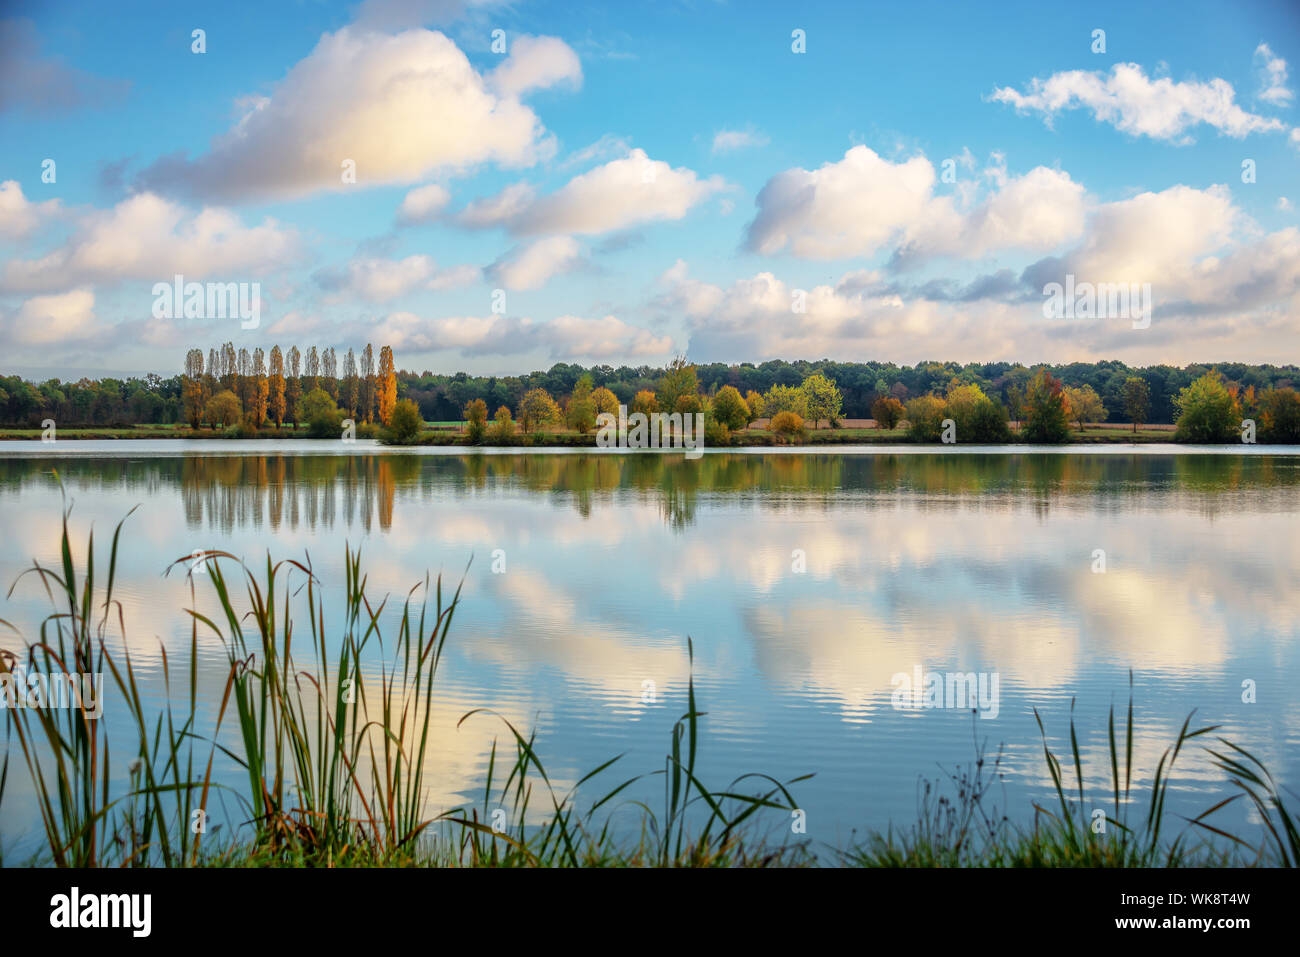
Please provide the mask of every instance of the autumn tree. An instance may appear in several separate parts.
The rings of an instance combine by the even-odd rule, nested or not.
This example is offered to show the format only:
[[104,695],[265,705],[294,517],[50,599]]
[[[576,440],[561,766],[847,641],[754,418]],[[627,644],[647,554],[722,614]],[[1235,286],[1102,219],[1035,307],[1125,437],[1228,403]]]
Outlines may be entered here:
[[302,394],[300,377],[301,367],[301,355],[297,346],[292,346],[288,354],[288,372],[286,380],[285,401],[285,414],[288,420],[292,422],[296,430],[298,420],[298,404]]
[[349,417],[356,418],[359,396],[359,384],[356,359],[353,349],[349,348],[345,356],[343,366],[343,377],[340,400]]
[[242,414],[242,410],[238,398],[232,390],[223,390],[212,397],[207,403],[204,410],[204,417],[211,427],[219,426],[227,427],[239,421]]
[[360,387],[360,395],[359,412],[365,421],[372,421],[376,402],[376,386],[373,347],[368,343],[362,352],[359,371]]
[[336,401],[338,397],[337,363],[335,350],[332,346],[324,350],[321,359],[321,387],[331,395]]
[[318,388],[320,371],[319,355],[315,346],[311,346],[306,353],[302,386],[303,395],[306,396]]
[[749,390],[745,396],[746,405],[749,410],[749,423],[765,416],[765,403],[762,395],[758,392],[754,390]]
[[203,352],[199,349],[189,349],[186,355],[183,385],[183,402],[186,418],[192,428],[197,429],[201,422],[206,399],[203,371]]
[[1061,383],[1044,368],[1039,370],[1026,387],[1024,406],[1025,422],[1023,432],[1029,441],[1035,443],[1061,443],[1067,441],[1069,434],[1069,424],[1065,394]]
[[590,397],[597,414],[606,413],[617,414],[619,405],[618,399],[612,391],[602,386],[592,390]]
[[[393,410],[397,401],[397,385],[392,348],[386,345],[381,348],[379,365],[378,396],[379,418],[384,425],[388,425]],[[484,412],[486,416],[486,406]]]
[[487,412],[486,402],[480,398],[469,401],[464,410],[464,417],[467,423],[466,433],[470,443],[477,444],[482,441],[486,430]]
[[285,388],[283,355],[278,345],[272,347],[269,362],[269,384],[268,415],[275,424],[277,429],[282,426],[285,410]]
[[1085,423],[1104,421],[1108,415],[1101,398],[1091,385],[1085,385],[1078,387],[1068,387],[1065,391],[1070,419],[1076,423],[1080,431],[1084,430]]
[[550,395],[544,389],[534,388],[526,392],[520,402],[518,417],[525,432],[531,431],[536,427],[559,420],[561,416],[559,408]]
[[871,408],[872,416],[875,420],[878,428],[884,430],[893,430],[902,419],[904,412],[903,404],[895,397],[888,395],[881,395],[875,399]]
[[248,419],[254,428],[260,428],[266,421],[268,409],[269,387],[264,351],[260,348],[255,348],[252,359],[249,389],[250,401],[245,406]]
[[639,413],[648,415],[660,411],[658,398],[654,392],[644,389],[637,392],[633,400],[631,412],[635,413]]

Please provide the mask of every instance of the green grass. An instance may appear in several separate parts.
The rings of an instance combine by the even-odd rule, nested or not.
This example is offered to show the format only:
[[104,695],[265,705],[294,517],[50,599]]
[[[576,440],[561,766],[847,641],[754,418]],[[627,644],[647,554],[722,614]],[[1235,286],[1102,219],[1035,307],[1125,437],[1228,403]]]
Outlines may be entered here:
[[[692,664],[685,711],[670,725],[663,764],[626,777],[613,756],[563,791],[554,784],[533,733],[486,709],[470,710],[458,723],[492,722],[502,738],[493,744],[481,801],[432,814],[422,798],[424,782],[439,771],[428,762],[436,678],[461,596],[426,577],[398,603],[370,595],[359,555],[347,550],[342,620],[327,623],[321,600],[324,587],[307,559],[246,566],[225,552],[204,552],[198,577],[189,555],[177,561],[194,595],[188,667],[174,675],[164,647],[161,660],[167,701],[147,709],[124,638],[122,613],[113,591],[122,526],[115,528],[104,569],[91,533],[83,569],[75,563],[65,512],[57,567],[35,564],[23,577],[47,593],[52,610],[27,648],[26,667],[39,673],[104,673],[105,710],[125,719],[127,745],[111,752],[105,721],[82,709],[5,709],[6,747],[0,773],[0,803],[11,774],[26,772],[36,798],[45,844],[33,863],[63,866],[497,866],[791,866],[829,862],[858,866],[1115,866],[1297,865],[1300,837],[1281,790],[1255,756],[1188,718],[1145,789],[1133,788],[1133,698],[1119,726],[1112,710],[1108,731],[1111,772],[1101,830],[1086,791],[1073,717],[1070,726],[1071,753],[1064,762],[1050,749],[1042,722],[1043,758],[1056,788],[1053,806],[1034,806],[1031,826],[1018,826],[989,803],[990,786],[1000,775],[1000,754],[990,765],[978,744],[974,764],[924,788],[916,821],[907,829],[869,835],[849,848],[818,848],[788,832],[798,786],[811,774],[784,781],[756,772],[717,786],[707,781]],[[1178,819],[1166,806],[1174,764],[1194,756],[1222,770],[1238,792],[1192,819]],[[200,636],[220,639],[228,669],[215,717],[199,707],[197,663]],[[220,794],[237,804],[243,825],[221,836],[190,826]],[[1248,801],[1261,824],[1250,837],[1230,833],[1213,823],[1216,812],[1237,800]],[[242,784],[217,784],[212,769],[219,753],[242,770]],[[654,803],[631,797],[638,782],[652,782],[663,797]],[[639,824],[612,832],[612,811],[630,812]],[[212,616],[199,611],[199,583],[211,591]],[[12,671],[15,656],[0,654],[0,671]],[[508,808],[504,827],[492,814]]]

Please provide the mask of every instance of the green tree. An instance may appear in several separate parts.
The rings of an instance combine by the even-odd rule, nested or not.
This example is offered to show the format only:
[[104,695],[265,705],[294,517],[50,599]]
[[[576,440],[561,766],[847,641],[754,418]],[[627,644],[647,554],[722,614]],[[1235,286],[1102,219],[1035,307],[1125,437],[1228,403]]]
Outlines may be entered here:
[[819,372],[807,377],[799,388],[805,398],[807,416],[813,423],[814,429],[818,428],[821,420],[828,420],[828,425],[837,426],[840,417],[843,399],[842,395],[835,382]]
[[397,445],[416,445],[423,427],[423,418],[416,403],[408,399],[403,399],[395,402],[389,416],[389,422],[381,434],[382,441],[386,444]]
[[1173,404],[1178,411],[1175,438],[1179,441],[1218,443],[1231,441],[1240,426],[1240,412],[1236,399],[1229,391],[1219,371],[1211,370],[1180,391]]
[[923,395],[910,400],[906,403],[906,417],[908,424],[908,434],[914,440],[924,442],[934,442],[940,440],[942,429],[942,422],[946,415],[946,405],[943,399],[933,395]]
[[789,411],[794,413],[802,419],[807,416],[807,396],[801,389],[783,385],[773,385],[764,396],[765,413],[771,418],[783,411]]
[[684,356],[679,356],[670,363],[668,368],[657,384],[657,396],[659,408],[669,410],[676,410],[679,398],[684,395],[698,394],[699,382],[696,367],[688,362]]
[[330,437],[337,438],[341,433],[342,414],[332,397],[322,388],[314,388],[300,401],[300,418],[309,425],[309,434],[315,437]]
[[736,388],[730,385],[726,385],[719,389],[712,402],[712,413],[715,420],[724,425],[731,431],[737,431],[746,427],[750,420],[750,412],[749,407]]
[[751,389],[745,394],[745,401],[749,411],[749,423],[765,416],[765,403],[762,395],[758,392]]
[[1150,390],[1146,381],[1138,377],[1127,377],[1121,389],[1121,394],[1125,412],[1133,426],[1133,433],[1137,432],[1138,425],[1145,422],[1150,406]]

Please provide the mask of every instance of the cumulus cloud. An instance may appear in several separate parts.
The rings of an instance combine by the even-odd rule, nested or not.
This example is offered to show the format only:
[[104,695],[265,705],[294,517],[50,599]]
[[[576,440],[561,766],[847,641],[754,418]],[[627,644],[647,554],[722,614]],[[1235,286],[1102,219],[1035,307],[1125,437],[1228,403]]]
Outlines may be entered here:
[[769,138],[764,134],[756,130],[748,129],[744,130],[722,130],[715,134],[712,144],[712,152],[716,154],[751,147],[763,146],[769,142]]
[[571,237],[555,236],[539,239],[512,249],[485,270],[487,276],[491,282],[512,290],[528,290],[540,288],[552,277],[575,268],[582,260],[579,244]]
[[1285,60],[1274,55],[1267,43],[1260,43],[1255,52],[1255,60],[1260,79],[1260,89],[1257,95],[1259,99],[1276,106],[1288,106],[1292,101],[1295,95],[1286,85],[1288,77],[1287,64]]
[[432,222],[436,220],[450,201],[450,194],[445,188],[437,184],[430,184],[412,190],[406,194],[398,210],[397,219],[400,225],[413,225]]
[[205,208],[196,213],[154,194],[143,193],[130,197],[108,210],[96,210],[82,217],[67,242],[38,259],[11,259],[5,266],[1,285],[6,291],[37,292],[63,290],[82,285],[137,279],[160,281],[179,273],[193,280],[256,278],[299,259],[300,245],[298,234],[267,217],[260,226],[245,227],[237,215],[222,208]]
[[789,169],[771,178],[757,196],[758,213],[748,229],[747,244],[751,250],[768,255],[786,250],[801,258],[826,259],[867,256],[889,246],[896,246],[899,262],[940,255],[974,258],[1005,249],[1050,250],[1080,233],[1084,216],[1084,190],[1065,173],[1040,166],[1019,178],[1008,178],[998,170],[1000,185],[986,200],[968,211],[960,209],[952,196],[935,194],[936,172],[928,159],[919,155],[895,164],[862,145],[849,149],[842,160],[825,164],[817,170]]
[[[236,125],[213,141],[209,152],[193,160],[181,153],[162,158],[140,176],[146,187],[226,200],[296,197],[322,190],[353,188],[341,181],[345,160],[355,162],[356,186],[414,182],[438,171],[459,172],[490,161],[509,167],[525,167],[554,153],[554,142],[532,110],[517,100],[517,93],[569,76],[545,65],[555,59],[560,41],[541,38],[526,46],[502,92],[497,81],[479,74],[452,40],[437,31],[414,29],[395,35],[345,28],[323,36],[309,55],[294,65],[270,97],[251,98]],[[498,70],[511,66],[509,58]]]
[[129,85],[125,81],[98,77],[68,65],[60,59],[39,56],[41,41],[35,26],[27,19],[0,20],[0,112],[19,111],[37,115],[103,105],[116,100],[125,94]]
[[503,226],[514,235],[580,234],[595,235],[650,222],[682,219],[689,210],[708,196],[728,188],[721,176],[700,180],[693,170],[650,159],[642,149],[633,149],[624,157],[606,163],[577,176],[554,193],[538,197],[530,186],[515,184],[495,196],[472,203],[456,218],[463,225],[473,227]]
[[92,290],[83,288],[59,294],[32,297],[24,302],[0,323],[3,333],[0,337],[16,345],[38,346],[59,344],[83,338],[94,331],[94,313],[95,297]]
[[0,239],[19,239],[25,237],[32,232],[44,221],[55,214],[59,208],[59,201],[55,199],[38,202],[29,201],[24,195],[20,184],[14,180],[0,182]]
[[1045,79],[1033,78],[1024,94],[1011,87],[998,88],[991,96],[994,101],[1010,104],[1020,111],[1042,113],[1050,126],[1052,118],[1061,111],[1079,108],[1090,110],[1095,118],[1129,134],[1179,142],[1191,142],[1185,131],[1202,122],[1231,137],[1242,138],[1251,133],[1286,129],[1280,121],[1247,112],[1236,104],[1234,87],[1219,77],[1204,83],[1193,81],[1176,82],[1168,78],[1150,79],[1137,63],[1115,64],[1110,72],[1073,70],[1057,73]]
[[560,39],[553,37],[519,36],[510,41],[508,57],[489,76],[491,86],[500,96],[510,98],[518,97],[532,90],[562,85],[578,88],[582,83],[581,65],[575,52]]
[[353,295],[369,302],[386,302],[418,289],[439,290],[467,284],[478,279],[481,274],[477,268],[465,265],[440,270],[432,257],[425,255],[412,255],[400,260],[369,258],[357,258],[343,266],[319,270],[313,275],[319,287],[340,299]]
[[672,353],[672,337],[656,335],[647,329],[632,325],[612,315],[596,318],[565,315],[546,321],[504,316],[425,318],[406,311],[385,316],[369,333],[398,349],[421,352],[455,350],[466,356],[503,356],[542,352],[557,360],[617,361],[666,357]]

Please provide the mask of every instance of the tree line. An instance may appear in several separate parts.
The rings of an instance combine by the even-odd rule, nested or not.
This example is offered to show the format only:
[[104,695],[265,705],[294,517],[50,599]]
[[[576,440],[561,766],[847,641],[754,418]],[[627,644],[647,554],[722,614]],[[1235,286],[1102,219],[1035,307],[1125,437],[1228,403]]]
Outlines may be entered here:
[[[922,362],[912,366],[875,362],[795,361],[773,360],[762,363],[694,365],[699,391],[708,398],[729,385],[742,395],[767,395],[775,387],[797,390],[815,372],[835,383],[842,400],[841,415],[848,419],[871,418],[873,405],[887,395],[904,405],[915,398],[949,392],[952,382],[972,386],[1007,409],[1012,419],[1040,368],[1062,384],[1063,389],[1091,388],[1105,413],[1104,421],[1128,421],[1125,391],[1131,378],[1142,380],[1148,391],[1146,423],[1173,424],[1180,413],[1175,401],[1184,389],[1213,369],[1220,374],[1225,388],[1256,395],[1300,385],[1300,366],[1231,363],[1132,367],[1117,360],[1086,363],[1053,364]],[[231,391],[240,404],[238,422],[249,412],[273,423],[279,404],[268,365],[266,407],[261,412],[261,384],[249,386],[259,350],[235,350],[229,343],[206,354],[201,376],[190,376],[209,389],[201,404],[193,391],[185,402],[185,375],[28,382],[18,377],[0,378],[0,424],[36,428],[48,416],[63,426],[118,426],[187,422],[197,408],[202,422],[207,402],[220,391]],[[413,400],[426,421],[460,420],[468,403],[480,399],[488,409],[518,409],[526,393],[538,388],[553,396],[570,396],[583,375],[629,408],[640,391],[656,391],[671,367],[560,364],[521,376],[478,376],[395,370],[395,397]],[[378,416],[378,388],[367,369],[364,349],[359,360],[348,350],[340,374],[334,349],[309,349],[295,372],[296,347],[284,356],[284,409],[278,422],[305,422],[298,407],[310,390],[303,387],[309,378],[359,423]],[[199,371],[192,349],[185,365]]]
[[202,349],[191,349],[186,354],[181,393],[183,420],[193,429],[238,426],[254,430],[269,426],[327,423],[322,432],[330,431],[345,417],[357,423],[388,423],[397,401],[397,376],[391,346],[382,346],[376,368],[374,348],[367,343],[359,358],[349,349],[339,370],[336,351],[331,347],[320,350],[311,345],[304,355],[295,345],[284,354],[276,344],[267,355],[261,348],[236,350],[229,341],[219,349],[210,349],[205,359]]

